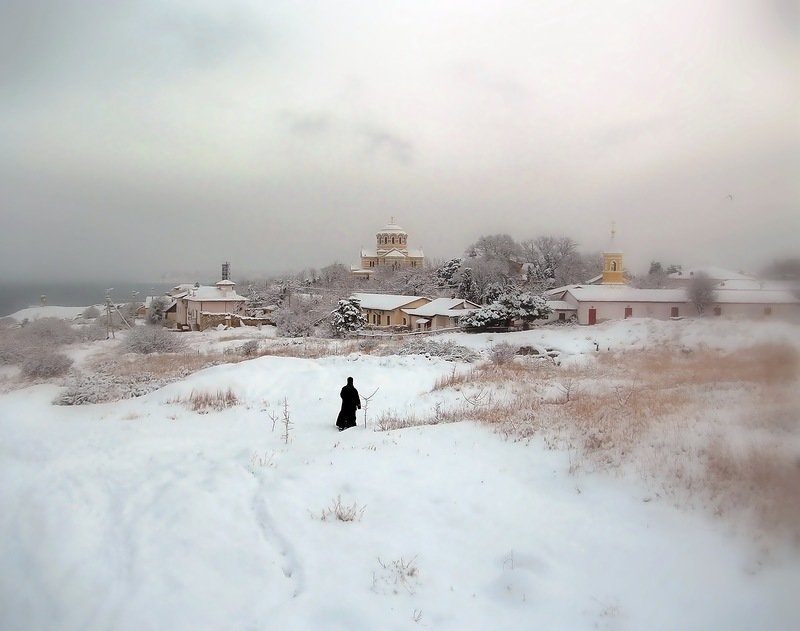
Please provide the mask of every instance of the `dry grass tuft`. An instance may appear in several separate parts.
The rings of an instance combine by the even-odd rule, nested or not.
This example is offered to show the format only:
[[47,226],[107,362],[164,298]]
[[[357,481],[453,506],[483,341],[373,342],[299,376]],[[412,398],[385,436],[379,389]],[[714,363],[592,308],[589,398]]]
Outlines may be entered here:
[[186,399],[177,398],[168,402],[183,404],[189,410],[203,414],[213,411],[220,411],[238,405],[239,401],[236,395],[230,387],[226,390],[218,390],[214,392],[204,391],[192,391],[191,395]]
[[362,519],[366,506],[360,506],[355,502],[351,505],[343,504],[340,495],[331,502],[330,506],[322,510],[319,515],[319,519],[323,521],[331,521],[354,522]]

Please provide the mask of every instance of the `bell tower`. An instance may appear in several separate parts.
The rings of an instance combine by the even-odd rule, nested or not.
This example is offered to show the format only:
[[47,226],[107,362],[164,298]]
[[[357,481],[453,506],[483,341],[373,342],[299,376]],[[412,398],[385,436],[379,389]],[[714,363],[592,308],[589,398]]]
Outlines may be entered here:
[[602,285],[621,285],[625,284],[623,272],[623,252],[615,245],[615,236],[616,232],[614,223],[612,221],[611,235],[611,239],[608,246],[603,253],[603,262]]

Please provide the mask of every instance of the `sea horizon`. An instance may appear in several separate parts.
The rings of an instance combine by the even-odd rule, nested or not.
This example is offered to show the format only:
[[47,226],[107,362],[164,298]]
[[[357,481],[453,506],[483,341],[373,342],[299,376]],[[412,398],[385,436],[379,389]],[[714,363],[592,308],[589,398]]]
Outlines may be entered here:
[[[175,286],[176,282],[152,281],[126,281],[116,282],[112,281],[62,282],[0,282],[0,317],[6,317],[22,309],[44,305],[77,307],[103,304],[107,290],[111,289],[110,296],[115,303],[142,301],[149,295],[161,295]],[[45,303],[41,300],[45,296]]]

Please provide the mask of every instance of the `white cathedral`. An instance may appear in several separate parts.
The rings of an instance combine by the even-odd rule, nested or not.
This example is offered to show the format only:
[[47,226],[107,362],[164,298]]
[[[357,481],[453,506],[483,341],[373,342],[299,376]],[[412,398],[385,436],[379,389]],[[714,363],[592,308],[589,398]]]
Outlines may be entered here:
[[424,252],[420,249],[408,249],[408,235],[402,227],[395,223],[394,217],[390,222],[376,233],[376,245],[374,249],[368,248],[362,248],[360,266],[351,266],[351,272],[355,277],[367,280],[377,271],[382,269],[395,270],[410,268],[421,268],[424,263]]

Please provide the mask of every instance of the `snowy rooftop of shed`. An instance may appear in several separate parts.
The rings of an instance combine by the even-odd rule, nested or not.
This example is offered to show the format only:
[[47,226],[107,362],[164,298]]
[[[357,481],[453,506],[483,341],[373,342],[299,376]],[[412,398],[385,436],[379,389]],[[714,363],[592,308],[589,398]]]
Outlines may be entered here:
[[387,310],[394,310],[419,300],[430,300],[420,296],[381,294],[354,293],[353,297],[359,300],[363,309]]
[[403,311],[410,315],[428,317],[438,315],[462,315],[480,307],[463,299],[438,298],[420,307],[412,309],[404,309]]

